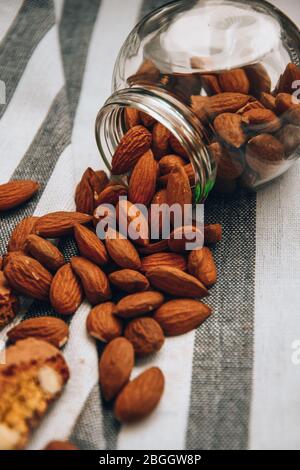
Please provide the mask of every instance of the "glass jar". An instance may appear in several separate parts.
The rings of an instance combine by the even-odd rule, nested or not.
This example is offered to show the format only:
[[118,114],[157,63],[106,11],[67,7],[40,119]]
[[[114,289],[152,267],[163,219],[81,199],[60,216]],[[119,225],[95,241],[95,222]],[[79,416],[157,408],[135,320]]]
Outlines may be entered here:
[[[284,173],[299,156],[300,136],[299,106],[295,97],[300,84],[300,72],[298,68],[300,53],[300,34],[298,28],[279,10],[265,1],[260,0],[249,3],[226,0],[179,0],[162,7],[145,17],[130,33],[120,51],[113,74],[112,94],[100,110],[96,120],[96,140],[101,155],[107,167],[111,170],[111,160],[117,146],[127,129],[123,111],[128,106],[147,114],[164,125],[175,137],[189,157],[195,173],[194,198],[196,202],[204,200],[214,185],[217,176],[217,188],[224,191],[233,191],[238,185],[255,190]],[[127,176],[123,174],[121,180],[126,181]],[[177,153],[171,148],[170,153]]]

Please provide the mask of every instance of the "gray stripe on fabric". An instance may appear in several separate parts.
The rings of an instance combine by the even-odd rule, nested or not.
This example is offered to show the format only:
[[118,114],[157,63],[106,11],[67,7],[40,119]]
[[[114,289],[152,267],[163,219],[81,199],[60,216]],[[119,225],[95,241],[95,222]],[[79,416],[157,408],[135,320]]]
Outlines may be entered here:
[[86,3],[81,0],[65,0],[59,30],[61,49],[66,82],[67,91],[69,103],[69,110],[71,122],[73,123],[79,99],[84,71],[91,37],[99,8],[101,0],[90,0]]
[[252,383],[253,355],[255,263],[256,211],[256,195],[239,194],[232,196],[211,195],[207,201],[205,211],[205,219],[208,223],[219,222],[223,227],[223,240],[213,249],[218,271],[218,282],[212,289],[207,303],[213,307],[213,315],[196,332],[194,350],[191,395],[186,444],[186,449],[235,449],[246,449],[248,444],[248,430]]
[[[106,442],[103,434],[102,419],[99,384],[96,383],[89,395],[82,411],[78,419],[71,435],[70,440],[82,450],[104,450],[106,447]],[[99,403],[99,406],[95,406],[95,403]]]
[[6,250],[6,246],[13,228],[26,216],[32,215],[53,171],[58,160],[63,151],[70,143],[70,138],[71,132],[68,114],[68,105],[65,88],[62,88],[55,98],[45,119],[26,153],[12,175],[11,179],[31,179],[39,182],[41,187],[38,193],[29,201],[16,209],[5,212],[1,214],[1,229],[0,250],[3,255]]
[[55,23],[54,9],[52,0],[25,0],[16,17],[0,45],[0,79],[5,83],[6,91],[6,104],[0,105],[0,117],[3,115],[23,74],[24,70],[36,47],[47,32]]

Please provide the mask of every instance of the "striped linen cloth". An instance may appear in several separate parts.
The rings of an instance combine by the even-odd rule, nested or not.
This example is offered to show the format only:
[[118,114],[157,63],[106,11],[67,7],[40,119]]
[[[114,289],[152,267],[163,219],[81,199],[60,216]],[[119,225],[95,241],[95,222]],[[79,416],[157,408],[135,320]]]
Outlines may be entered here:
[[[71,372],[71,378],[62,396],[52,408],[30,441],[28,449],[41,449],[49,440],[69,438],[82,449],[277,449],[300,448],[300,368],[297,353],[300,343],[300,244],[300,200],[299,196],[300,164],[296,165],[278,181],[253,196],[241,194],[239,199],[229,196],[209,199],[206,205],[206,220],[223,224],[224,238],[214,251],[219,273],[219,281],[212,291],[210,301],[215,313],[197,331],[167,340],[163,350],[153,358],[144,360],[135,367],[134,376],[150,365],[159,365],[166,375],[166,388],[162,401],[152,415],[141,423],[129,426],[116,424],[111,408],[102,402],[97,380],[99,351],[86,333],[85,322],[90,306],[84,302],[70,322],[70,339],[64,350]],[[0,251],[4,254],[12,228],[27,215],[41,215],[49,211],[74,209],[73,195],[75,183],[88,165],[98,169],[103,167],[96,147],[93,130],[96,113],[110,93],[113,65],[122,42],[137,21],[145,14],[166,2],[155,0],[21,0],[0,0],[0,78],[6,85],[6,104],[0,106],[0,184],[12,179],[29,178],[39,181],[42,189],[29,203],[1,217]],[[300,13],[297,0],[273,0],[274,4],[282,9],[300,26]],[[23,317],[52,314],[51,310],[36,302]],[[66,240],[60,246],[67,259],[77,252],[72,240]],[[5,339],[5,329],[0,335],[0,339]]]

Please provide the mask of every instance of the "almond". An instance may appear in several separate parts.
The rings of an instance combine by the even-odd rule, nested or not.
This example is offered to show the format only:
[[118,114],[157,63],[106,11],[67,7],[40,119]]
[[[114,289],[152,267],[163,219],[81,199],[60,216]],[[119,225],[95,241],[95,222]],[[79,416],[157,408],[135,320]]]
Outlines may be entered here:
[[99,366],[99,377],[101,388],[101,390],[106,401],[112,400],[121,390],[128,381],[134,364],[134,352],[133,347],[129,341],[125,338],[122,337],[111,340],[105,348],[100,359]]
[[272,95],[268,93],[263,92],[260,97],[260,101],[265,108],[269,109],[274,112],[276,110],[276,106],[275,97]]
[[209,97],[205,96],[197,95],[193,95],[195,96],[191,96],[191,108],[198,118],[202,123],[206,123],[207,119],[206,107],[209,102]]
[[76,210],[83,213],[88,214],[92,214],[94,209],[95,203],[98,197],[98,195],[105,187],[108,183],[108,178],[104,171],[100,171],[96,172],[90,168],[87,168],[82,177],[80,182],[77,186],[75,196]]
[[26,252],[38,261],[47,269],[51,271],[57,271],[65,262],[63,255],[58,248],[51,243],[51,242],[31,233],[27,238],[25,246]]
[[86,325],[88,333],[93,337],[103,342],[109,342],[115,338],[122,336],[122,323],[120,319],[116,317],[113,313],[114,305],[112,302],[106,302],[95,306],[92,309],[87,318]]
[[125,330],[124,336],[130,341],[134,348],[135,353],[139,356],[143,357],[147,355],[152,354],[160,350],[164,342],[164,335],[162,330],[160,326],[153,318],[149,317],[140,317],[142,318],[137,318],[130,321]]
[[173,231],[171,233],[168,242],[168,246],[171,251],[178,253],[182,253],[189,250],[197,248],[201,248],[203,245],[203,234],[200,229],[200,228],[193,225],[187,225],[182,227],[178,227]]
[[140,114],[138,110],[134,108],[132,108],[128,107],[124,109],[124,117],[126,129],[128,130],[133,127],[138,125],[141,124],[141,119]]
[[148,256],[142,259],[142,269],[145,273],[150,269],[154,268],[158,266],[169,266],[177,268],[182,270],[186,270],[187,264],[185,258],[181,255],[176,253],[164,252],[159,252],[161,253],[156,253]]
[[127,172],[132,169],[142,155],[149,150],[151,145],[152,139],[152,134],[144,127],[140,125],[130,128],[122,138],[116,150],[112,159],[112,174],[122,174]]
[[246,112],[242,115],[242,122],[246,125],[249,130],[257,132],[270,132],[270,133],[278,131],[280,129],[281,125],[280,119],[271,110],[265,109],[253,109]]
[[125,186],[118,184],[109,184],[98,196],[97,201],[97,205],[108,204],[112,204],[110,205],[116,206],[120,198],[120,197],[128,195],[127,194],[127,190]]
[[187,153],[185,149],[181,143],[172,133],[169,138],[169,142],[172,149],[174,153],[188,160],[189,158]]
[[300,106],[298,105],[296,105],[291,108],[284,114],[284,118],[288,123],[300,126]]
[[162,157],[159,162],[159,166],[160,174],[162,175],[166,175],[170,173],[176,166],[183,166],[187,163],[186,162],[183,158],[177,155],[171,154]]
[[247,103],[247,104],[237,111],[237,114],[243,115],[246,112],[255,109],[264,109],[264,107],[259,100],[255,100]]
[[162,251],[164,251],[168,249],[168,240],[159,240],[159,241],[152,243],[144,247],[140,247],[139,250],[140,254],[147,255],[148,255],[161,252]]
[[212,96],[208,98],[205,104],[205,109],[207,114],[212,118],[222,113],[233,113],[237,111],[241,108],[246,105],[246,103],[250,100],[250,96],[246,94],[231,92],[225,92],[217,95]]
[[14,294],[5,277],[4,273],[0,270],[0,329],[1,329],[12,321],[16,316],[19,310],[19,300]]
[[130,269],[123,269],[109,274],[109,280],[113,285],[126,292],[130,293],[134,293],[147,290],[149,287],[149,283],[146,277],[142,274],[137,271]]
[[147,314],[156,309],[163,303],[164,297],[161,293],[152,291],[148,291],[144,292],[140,292],[128,295],[122,298],[117,304],[113,313],[123,318],[131,318],[139,316],[145,314]]
[[167,266],[160,266],[147,271],[147,276],[152,286],[162,291],[175,296],[196,297],[203,297],[208,295],[208,290],[199,280],[179,269]]
[[295,106],[295,104],[293,100],[293,96],[287,93],[280,93],[276,96],[275,100],[276,112],[279,114],[281,114],[287,111],[294,106]]
[[16,180],[0,185],[0,212],[8,210],[18,206],[22,204],[28,200],[38,191],[40,186],[37,182],[29,180]]
[[155,159],[158,160],[162,157],[167,154],[168,151],[170,132],[165,126],[158,122],[154,125],[152,132],[152,149]]
[[185,204],[191,205],[192,201],[192,192],[190,186],[188,177],[186,173],[182,167],[176,167],[169,176],[167,186],[167,202],[170,207],[174,204],[179,204],[181,208],[181,215],[183,220],[185,209]]
[[4,271],[5,276],[8,281],[10,286],[16,291],[24,295],[40,300],[48,300],[50,287],[52,280],[52,275],[36,260],[24,255],[20,255],[16,256],[11,256],[5,266]]
[[245,94],[247,95],[249,93],[250,85],[247,75],[243,69],[231,69],[233,70],[226,71],[218,75],[218,79],[222,92],[232,92]]
[[155,313],[154,318],[160,325],[167,336],[177,336],[188,332],[196,328],[204,322],[211,314],[211,308],[199,301],[191,299],[174,299],[176,300],[171,300],[162,305]]
[[201,76],[203,87],[209,96],[223,92],[220,86],[219,81],[217,76],[212,74],[205,74]]
[[106,232],[109,227],[114,227],[116,219],[115,218],[115,212],[114,208],[112,208],[108,202],[107,204],[103,203],[105,204],[100,204],[95,210],[93,216],[93,224],[95,228],[99,224],[97,223],[102,222],[104,226],[104,232],[105,230]]
[[60,268],[56,273],[53,279],[50,290],[50,300],[51,304],[57,313],[64,315],[69,315],[74,314],[82,302],[83,300],[83,293],[81,285],[78,278],[72,269],[70,263],[68,263]]
[[188,271],[206,286],[209,287],[216,283],[217,279],[217,272],[216,267],[211,250],[207,247],[203,247],[203,248],[196,250],[191,251],[188,258]]
[[143,124],[144,124],[144,126],[148,128],[152,128],[156,122],[157,122],[155,118],[154,118],[148,114],[144,112],[140,112],[140,116]]
[[52,451],[58,451],[67,450],[65,451],[79,450],[76,446],[71,443],[67,441],[61,441],[53,440],[55,441],[50,441],[45,447],[43,450]]
[[45,238],[54,238],[64,236],[69,234],[73,232],[73,229],[76,224],[86,224],[92,221],[92,216],[78,212],[73,212],[60,211],[47,214],[39,218],[36,224],[35,229],[36,234],[41,236]]
[[240,148],[244,144],[246,140],[246,136],[243,130],[242,125],[242,118],[240,115],[231,113],[223,113],[218,115],[215,119],[213,124],[216,131],[221,138],[228,144],[235,148]]
[[258,173],[261,179],[265,179],[275,175],[279,172],[282,161],[284,158],[284,148],[280,141],[274,137],[268,134],[260,134],[249,141],[246,148],[246,160],[251,169]]
[[35,232],[35,227],[38,217],[30,216],[20,221],[16,226],[13,231],[10,238],[8,245],[8,251],[23,251],[25,247],[25,243],[28,235]]
[[275,94],[282,93],[287,93],[292,94],[294,90],[292,86],[294,81],[300,80],[300,69],[293,63],[289,63],[286,67],[286,68],[283,74],[282,74],[276,87]]
[[71,259],[71,264],[72,268],[79,277],[82,283],[84,291],[88,301],[93,305],[95,305],[99,303],[109,299],[111,297],[111,293],[109,284],[108,279],[106,275],[97,265],[86,259],[82,257],[73,256]]
[[282,144],[286,155],[289,156],[297,149],[300,144],[300,127],[296,126],[292,124],[287,124],[282,128],[276,136]]
[[48,342],[59,348],[65,345],[68,339],[69,333],[68,325],[62,320],[54,317],[46,316],[40,316],[42,317],[31,318],[23,321],[7,332],[8,339],[13,342],[30,337],[34,337]]
[[151,237],[155,239],[163,235],[163,231],[169,230],[169,212],[167,202],[167,193],[166,189],[163,189],[157,192],[156,192],[152,199],[148,214]]
[[131,203],[130,201],[121,199],[118,203],[116,208],[116,212],[117,218],[119,225],[119,229],[124,235],[128,234],[128,236],[137,244],[143,246],[149,244],[149,230],[148,221],[141,210],[136,205]]
[[229,180],[233,180],[239,177],[243,173],[245,165],[243,161],[240,159],[240,155],[231,150],[231,152],[218,142],[214,142],[208,146],[208,148],[218,165],[217,168],[217,174],[218,178]]
[[[186,173],[188,177],[190,186],[193,187],[195,184],[195,172],[193,167],[191,163],[183,165],[183,168]],[[170,173],[163,175],[158,178],[158,184],[163,188],[167,186],[168,178]],[[172,168],[171,172],[173,170]]]
[[108,257],[105,246],[101,240],[97,236],[97,235],[86,227],[79,224],[74,225],[74,234],[75,238],[80,254],[84,257],[90,260],[96,264],[100,266],[105,265],[108,261]]
[[152,151],[148,150],[146,153],[141,156],[139,160],[136,164],[131,174],[129,184],[128,193],[128,197],[130,201],[134,204],[140,204],[149,205],[153,196],[155,192],[156,185],[157,171],[157,164],[154,158]]
[[205,244],[214,244],[222,240],[222,226],[219,224],[206,224],[204,227],[204,240]]
[[132,269],[139,270],[141,266],[141,263],[139,255],[137,251],[131,242],[123,237],[120,233],[111,230],[106,239],[106,248],[108,252],[111,257],[120,267]]
[[266,69],[263,65],[258,63],[259,64],[253,64],[245,67],[244,69],[249,80],[250,84],[250,89],[249,91],[252,96],[260,97],[261,93],[270,93],[271,87],[271,79]]
[[160,369],[155,367],[146,370],[132,381],[128,383],[117,397],[114,408],[114,413],[117,420],[121,422],[132,422],[140,420],[150,414],[158,404],[163,393],[164,387],[164,377]]

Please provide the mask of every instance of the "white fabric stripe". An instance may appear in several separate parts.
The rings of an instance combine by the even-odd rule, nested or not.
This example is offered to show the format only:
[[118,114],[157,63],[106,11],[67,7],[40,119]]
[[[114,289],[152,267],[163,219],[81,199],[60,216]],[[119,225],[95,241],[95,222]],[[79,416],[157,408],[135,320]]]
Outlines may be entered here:
[[[257,196],[256,282],[255,321],[255,349],[251,419],[249,448],[254,449],[300,449],[299,421],[300,409],[300,366],[292,362],[293,342],[300,339],[299,293],[300,289],[300,247],[299,243],[300,223],[300,201],[299,197],[300,161],[284,177],[264,190],[259,192]],[[281,9],[295,22],[300,26],[300,13],[297,0],[277,0],[272,2]]]
[[56,18],[56,22],[59,23],[61,18],[62,13],[64,4],[64,0],[54,0],[55,12]]
[[[125,2],[121,2],[118,0],[102,0],[100,8],[100,15],[97,20],[92,37],[89,51],[84,79],[73,130],[72,143],[73,151],[76,167],[76,173],[78,179],[88,164],[94,168],[105,167],[100,159],[94,136],[94,124],[96,115],[99,109],[111,93],[111,83],[114,64],[121,45],[130,31],[136,23],[141,4],[141,0],[129,0]],[[112,25],[116,25],[115,29]]]
[[[45,36],[37,47],[28,63],[21,79],[4,115],[0,121],[0,146],[1,162],[0,183],[7,181],[19,163],[32,141],[39,128],[46,116],[55,97],[64,84],[64,77],[59,52],[58,36],[55,25]],[[57,51],[57,53],[49,53],[49,51]]]
[[3,41],[2,40],[6,34],[17,14],[23,2],[23,0],[7,0],[9,1],[1,2],[0,9],[0,41]]
[[[114,38],[115,50],[117,52],[129,30],[133,27],[141,2],[130,1],[130,5],[117,4],[116,0],[111,1],[105,0],[99,11],[91,41],[83,85],[81,96],[81,106],[78,107],[72,144],[72,154],[69,146],[59,160],[35,212],[39,215],[50,210],[71,210],[74,206],[73,198],[74,192],[74,159],[79,159],[83,169],[94,164],[95,168],[99,168],[101,164],[94,140],[94,122],[98,108],[103,100],[108,96],[109,88],[99,93],[99,85],[103,82],[110,83],[114,58],[111,60],[107,77],[103,78],[104,64],[108,64],[112,49],[106,50],[104,46],[109,38],[112,30],[106,27],[112,24],[112,20],[118,10],[123,25],[126,17],[124,28],[120,28],[119,42]],[[85,320],[90,308],[88,304],[83,304],[72,319],[69,341],[65,347],[64,354],[71,371],[71,376],[68,384],[62,396],[41,424],[30,443],[29,449],[40,449],[52,438],[65,439],[70,435],[72,429],[89,394],[95,383],[98,373],[98,360],[96,346],[86,333]],[[80,134],[80,139],[73,139]],[[61,419],[64,415],[63,426]],[[91,155],[97,157],[92,160]],[[99,96],[99,100],[94,98]]]
[[191,332],[188,334],[172,338],[167,338],[162,349],[155,357],[143,361],[139,361],[141,365],[134,369],[133,377],[139,374],[146,368],[153,366],[160,367],[165,376],[166,382],[163,397],[156,410],[146,419],[139,423],[132,425],[123,425],[118,436],[118,450],[181,450],[185,448],[185,442],[189,405],[193,357],[193,349],[195,333]]

